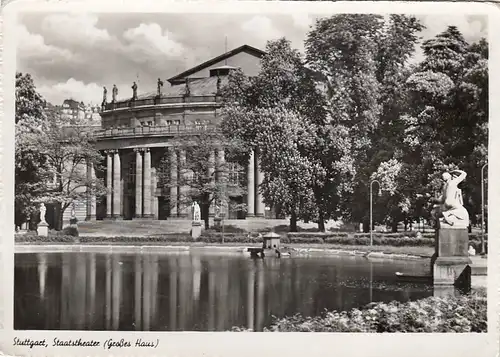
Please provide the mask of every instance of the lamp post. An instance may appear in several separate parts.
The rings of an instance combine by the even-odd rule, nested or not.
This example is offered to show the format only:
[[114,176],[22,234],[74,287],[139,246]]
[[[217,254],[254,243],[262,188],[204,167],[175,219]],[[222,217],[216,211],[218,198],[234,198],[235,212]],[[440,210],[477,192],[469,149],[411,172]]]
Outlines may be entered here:
[[486,163],[482,166],[481,171],[481,222],[481,255],[485,255],[485,232],[484,225],[485,227],[484,220],[484,170],[488,163]]
[[380,185],[379,181],[375,180],[372,180],[370,183],[370,244],[372,247],[373,243],[373,197],[372,193],[373,189],[373,184],[376,183],[380,186]]

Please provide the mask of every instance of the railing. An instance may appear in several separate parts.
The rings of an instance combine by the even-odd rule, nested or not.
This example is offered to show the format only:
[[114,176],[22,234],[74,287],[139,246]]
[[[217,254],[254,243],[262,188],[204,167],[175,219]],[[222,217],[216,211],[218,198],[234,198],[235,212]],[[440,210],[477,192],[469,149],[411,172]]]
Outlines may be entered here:
[[188,96],[166,97],[161,97],[141,99],[132,100],[116,102],[106,103],[105,107],[105,111],[115,110],[116,109],[158,105],[167,104],[179,104],[202,103],[221,103],[221,97],[214,95],[207,95],[205,96]]
[[119,128],[95,130],[93,134],[94,138],[98,139],[100,138],[134,136],[163,135],[171,135],[192,134],[204,132],[216,132],[219,128],[214,125],[195,125],[191,126],[181,125],[167,125],[163,126],[147,126],[128,128]]

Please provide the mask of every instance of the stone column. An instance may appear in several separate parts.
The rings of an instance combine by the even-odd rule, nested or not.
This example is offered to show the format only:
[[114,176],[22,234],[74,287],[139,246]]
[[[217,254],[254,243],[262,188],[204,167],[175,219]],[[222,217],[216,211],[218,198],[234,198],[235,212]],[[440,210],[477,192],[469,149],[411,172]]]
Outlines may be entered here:
[[182,172],[179,172],[179,175],[182,175],[182,182],[179,188],[180,190],[181,202],[179,202],[179,211],[178,213],[180,217],[187,218],[188,216],[188,208],[185,203],[187,198],[189,187],[183,183],[189,178],[189,174],[186,169],[186,152],[182,148],[179,152],[180,165]]
[[89,162],[87,164],[87,179],[88,183],[87,190],[86,215],[86,219],[87,221],[96,219],[96,199],[95,195],[92,191],[93,185],[94,185],[93,181],[95,177],[95,175],[93,163]]
[[148,218],[152,218],[151,209],[151,153],[149,148],[146,148],[144,154],[144,180],[143,203],[144,201],[143,208],[143,217]]
[[113,218],[120,218],[121,216],[121,173],[120,154],[118,150],[115,149],[113,159]]
[[136,166],[135,199],[135,218],[139,218],[142,217],[143,211],[143,186],[142,188],[143,180],[143,166],[142,153],[142,149],[138,148],[134,149],[136,153]]
[[254,165],[255,159],[253,150],[250,154],[250,156],[247,171],[247,218],[254,217],[255,213],[255,205],[254,207],[255,199],[255,182],[254,178],[255,178]]
[[[211,177],[212,177],[211,181],[215,183],[215,151],[212,150],[209,155],[209,165],[208,172]],[[209,208],[209,217],[213,217],[215,212],[215,203],[213,200]]]
[[107,159],[107,166],[106,170],[107,180],[107,186],[106,217],[111,219],[112,215],[112,211],[113,203],[112,199],[113,187],[113,161],[112,152],[110,151],[106,151]]
[[[224,185],[224,192],[228,191],[227,190],[226,182],[227,178],[227,172],[225,166],[225,153],[224,148],[219,148],[217,151],[217,168],[218,174],[216,179]],[[228,209],[228,203],[226,202],[221,202],[221,212],[225,213],[226,218],[229,214]]]
[[159,219],[158,214],[158,198],[156,194],[157,186],[157,181],[158,181],[156,168],[152,166],[151,171],[151,200],[152,198],[151,205],[151,214],[152,218],[157,219]]
[[171,183],[175,184],[170,187],[170,217],[177,217],[178,212],[177,207],[178,209],[178,204],[177,199],[178,193],[177,180],[178,176],[177,167],[177,154],[174,147],[169,147],[170,155],[170,175]]
[[261,170],[260,169],[260,165],[259,161],[260,161],[258,153],[255,155],[256,177],[257,180],[256,185],[256,204],[255,202],[256,208],[256,216],[262,218],[265,216],[265,205],[263,201],[263,197],[261,193],[260,192],[259,188],[263,181],[264,176]]

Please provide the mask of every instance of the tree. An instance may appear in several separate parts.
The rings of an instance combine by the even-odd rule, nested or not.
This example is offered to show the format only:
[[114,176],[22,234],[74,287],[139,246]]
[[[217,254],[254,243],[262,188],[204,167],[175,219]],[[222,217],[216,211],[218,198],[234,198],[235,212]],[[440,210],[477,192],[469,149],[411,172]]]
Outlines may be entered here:
[[[32,144],[47,120],[44,110],[45,102],[41,96],[36,90],[32,77],[28,74],[23,74],[18,72],[16,75],[16,111],[15,120],[16,124],[15,131],[15,224],[18,226],[31,219],[35,220],[35,215],[38,209],[38,203],[45,189],[45,181],[47,177],[47,162],[45,157],[41,152],[41,147]],[[33,225],[29,228],[33,229]]]
[[246,78],[241,71],[231,74],[228,85],[224,89],[225,106],[222,127],[226,135],[244,142],[248,151],[253,150],[259,153],[261,170],[266,174],[260,189],[267,204],[280,207],[281,211],[290,216],[290,226],[292,231],[297,230],[297,219],[316,219],[322,207],[316,205],[314,191],[320,172],[311,155],[315,151],[317,122],[323,121],[322,97],[317,89],[310,70],[306,70],[302,57],[298,51],[291,48],[290,42],[283,38],[276,41],[269,41],[266,47],[266,54],[262,59],[261,71],[256,77]]
[[407,112],[402,117],[405,124],[405,148],[403,158],[405,165],[411,166],[420,176],[416,182],[421,182],[420,191],[431,192],[436,189],[439,181],[438,177],[443,171],[459,167],[469,174],[464,185],[464,203],[472,219],[480,212],[480,169],[487,159],[488,117],[488,69],[487,65],[488,51],[487,43],[484,39],[475,44],[468,44],[456,27],[450,26],[447,30],[422,44],[425,56],[424,60],[406,82],[406,90],[408,94]]
[[64,211],[75,201],[86,200],[89,194],[99,197],[105,194],[106,189],[102,180],[97,178],[91,178],[87,176],[87,165],[92,164],[96,170],[100,170],[103,157],[94,145],[92,132],[86,121],[60,115],[55,111],[46,111],[47,119],[41,129],[35,134],[26,139],[28,147],[38,148],[46,163],[45,178],[44,182],[45,187],[40,196],[40,201],[54,205],[56,214],[55,227],[56,231],[62,228]]
[[344,180],[335,184],[345,186],[340,195],[340,211],[339,215],[346,219],[367,221],[369,183],[371,174],[376,170],[380,163],[391,159],[401,144],[401,134],[404,128],[399,117],[404,99],[402,88],[408,75],[407,61],[413,52],[418,38],[416,34],[423,28],[415,17],[400,15],[393,15],[386,21],[379,15],[358,15],[346,14],[318,20],[306,40],[306,60],[309,67],[322,74],[328,105],[328,113],[331,120],[329,126],[346,132],[349,139],[349,145],[342,145],[349,148],[349,155],[344,155],[342,160],[333,161],[346,163]]
[[[209,229],[209,212],[212,205],[229,208],[230,196],[242,196],[245,191],[241,182],[235,182],[229,179],[229,169],[227,160],[221,161],[216,157],[215,151],[222,147],[226,153],[225,158],[230,158],[239,154],[239,148],[234,142],[225,138],[218,132],[207,131],[194,135],[179,136],[179,150],[184,153],[186,157],[180,157],[177,162],[172,163],[169,156],[165,156],[161,159],[158,177],[163,186],[167,188],[176,187],[183,187],[179,194],[179,203],[181,207],[189,207],[195,200],[200,205],[201,216],[205,224],[205,229]],[[242,211],[246,206],[236,204],[232,208]],[[172,167],[176,167],[176,174],[173,178],[170,174]]]

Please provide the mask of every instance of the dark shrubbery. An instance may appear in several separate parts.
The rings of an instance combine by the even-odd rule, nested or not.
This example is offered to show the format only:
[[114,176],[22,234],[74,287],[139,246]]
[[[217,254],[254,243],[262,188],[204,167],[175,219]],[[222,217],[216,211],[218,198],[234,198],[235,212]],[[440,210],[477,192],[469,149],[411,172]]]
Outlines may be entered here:
[[75,226],[66,226],[62,231],[62,235],[73,236],[73,237],[77,237],[79,236],[79,232],[77,227]]
[[[422,332],[430,333],[435,332],[455,332],[459,333],[476,332],[487,332],[487,302],[485,292],[475,292],[470,295],[446,298],[431,297],[405,303],[396,302],[384,303],[372,303],[361,309],[355,309],[345,312],[327,312],[324,316],[309,318],[305,318],[298,315],[276,319],[267,331],[292,332]],[[234,328],[233,331],[245,331],[241,328]]]
[[[188,243],[194,242],[207,243],[222,243],[222,234],[214,230],[205,230],[200,237],[195,240],[188,234],[167,234],[145,237],[81,237],[75,239],[78,235],[78,230],[74,231],[68,226],[65,230],[58,232],[50,231],[48,237],[41,237],[34,234],[15,234],[15,242],[34,243],[52,243],[61,242],[61,243],[78,241],[82,243]],[[366,246],[370,244],[369,234],[325,233],[290,233],[281,237],[282,244],[330,244],[351,246],[356,245]],[[434,247],[434,235],[424,235],[420,238],[405,236],[401,234],[374,234],[373,239],[373,244],[378,246],[411,247]],[[258,234],[238,233],[224,232],[224,243],[258,244],[262,243],[262,239]],[[480,237],[471,233],[469,244],[475,249],[477,254],[481,252],[481,246]]]

